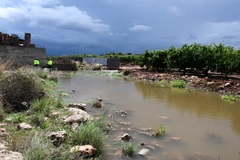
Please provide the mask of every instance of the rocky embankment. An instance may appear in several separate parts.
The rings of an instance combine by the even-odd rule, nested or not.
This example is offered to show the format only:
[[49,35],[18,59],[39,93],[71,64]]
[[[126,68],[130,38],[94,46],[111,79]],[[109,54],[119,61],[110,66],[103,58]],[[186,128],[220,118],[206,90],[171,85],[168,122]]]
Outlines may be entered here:
[[171,72],[165,73],[151,72],[147,71],[140,67],[136,66],[126,66],[121,68],[122,71],[127,70],[129,71],[129,76],[133,78],[138,80],[149,81],[165,81],[169,83],[175,79],[182,79],[186,81],[189,89],[203,90],[217,92],[224,94],[230,93],[236,95],[240,95],[240,75],[229,75],[227,79],[222,75],[215,73],[210,73],[211,77],[205,77],[193,75],[184,75],[183,76],[181,72]]

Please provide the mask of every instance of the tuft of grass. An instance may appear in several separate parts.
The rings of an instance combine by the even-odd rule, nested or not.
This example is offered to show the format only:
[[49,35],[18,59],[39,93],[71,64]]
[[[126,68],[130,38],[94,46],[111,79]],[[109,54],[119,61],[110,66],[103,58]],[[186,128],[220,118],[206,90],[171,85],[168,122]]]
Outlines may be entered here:
[[14,114],[7,114],[9,115],[5,118],[10,119],[8,120],[14,123],[20,123],[24,122],[27,118],[26,114],[22,113],[16,113]]
[[46,79],[48,78],[48,73],[41,69],[37,69],[36,72],[36,73],[39,78]]
[[171,82],[171,87],[174,88],[182,88],[183,89],[187,87],[187,85],[186,81],[180,79],[176,79]]
[[30,111],[35,114],[41,114],[45,116],[47,116],[50,112],[51,109],[54,104],[53,105],[53,100],[51,98],[47,97],[43,97],[42,99],[38,99],[34,100],[31,106],[31,107]]
[[155,131],[155,135],[159,137],[161,137],[165,135],[166,133],[166,128],[163,126],[159,126]]
[[71,142],[75,145],[80,145],[78,144],[85,145],[89,144],[91,145],[95,148],[97,149],[97,156],[103,155],[105,152],[105,148],[104,141],[105,141],[107,137],[105,132],[101,129],[101,125],[100,127],[98,122],[97,124],[97,120],[92,120],[94,121],[89,121],[83,124],[77,129],[75,131],[72,135]]
[[46,139],[46,135],[44,133],[38,132],[33,132],[24,138],[25,140],[20,143],[22,144],[18,144],[20,148],[19,148],[22,154],[23,152],[24,159],[29,160],[36,160],[51,159],[51,155],[49,151],[49,146],[50,142]]
[[47,138],[44,132],[36,131],[27,132],[21,131],[17,131],[19,132],[15,132],[14,135],[11,136],[11,142],[10,140],[11,145],[9,146],[11,150],[17,151],[23,154],[24,160],[36,160],[51,159],[51,154],[52,154],[50,149],[51,145],[51,143]]
[[121,149],[123,153],[124,154],[130,157],[134,156],[135,152],[136,154],[137,149],[137,145],[135,143],[131,142],[124,142],[123,144],[122,142]]
[[108,113],[106,112],[102,112],[100,116],[98,116],[92,120],[94,124],[102,130],[102,131],[107,132],[109,131],[109,127],[107,119]]
[[60,108],[63,107],[63,98],[61,94],[58,94],[57,103],[55,103],[56,105],[55,104],[56,108]]
[[30,118],[31,124],[35,125],[36,127],[40,127],[42,129],[46,129],[53,125],[53,124],[50,123],[50,120],[45,118],[44,116],[40,115],[32,115]]

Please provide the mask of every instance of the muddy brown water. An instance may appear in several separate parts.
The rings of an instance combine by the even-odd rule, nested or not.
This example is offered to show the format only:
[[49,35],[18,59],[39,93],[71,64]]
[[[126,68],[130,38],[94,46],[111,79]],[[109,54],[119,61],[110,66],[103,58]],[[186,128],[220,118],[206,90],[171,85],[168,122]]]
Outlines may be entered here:
[[[60,89],[70,94],[64,100],[70,103],[90,102],[99,97],[103,99],[103,107],[97,111],[106,111],[112,115],[113,129],[109,134],[109,140],[107,145],[109,149],[105,159],[129,159],[126,157],[120,156],[121,144],[117,137],[127,133],[133,137],[133,141],[138,147],[138,151],[142,148],[147,148],[151,151],[144,157],[136,156],[131,159],[148,159],[155,160],[159,159],[164,160],[178,159],[193,160],[197,159],[236,160],[240,160],[240,102],[230,104],[222,101],[220,97],[217,93],[194,91],[175,90],[168,88],[159,87],[149,83],[123,79],[119,79],[106,76],[92,76],[80,74],[74,77],[60,79]],[[154,129],[161,125],[167,128],[167,134],[161,138],[152,137],[148,128]],[[126,110],[127,116],[120,116],[115,113],[120,110]],[[91,106],[87,106],[90,113],[94,110]],[[120,124],[126,121],[127,125]],[[144,142],[143,146],[139,145]]]

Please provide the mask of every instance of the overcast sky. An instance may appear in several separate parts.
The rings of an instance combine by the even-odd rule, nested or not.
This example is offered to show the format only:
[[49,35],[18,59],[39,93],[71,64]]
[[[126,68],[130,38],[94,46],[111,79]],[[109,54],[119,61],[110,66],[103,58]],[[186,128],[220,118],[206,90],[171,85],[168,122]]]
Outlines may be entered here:
[[11,34],[18,34],[19,38],[24,38],[25,32],[30,33],[32,38],[31,43],[36,44],[37,47],[45,47],[48,55],[56,55],[79,54],[85,53],[94,54],[99,54],[112,52],[133,53],[144,53],[145,49],[152,50],[167,49],[172,46],[180,47],[184,44],[201,43],[199,44],[221,43],[232,46],[236,49],[240,48],[240,0],[0,0],[0,32]]

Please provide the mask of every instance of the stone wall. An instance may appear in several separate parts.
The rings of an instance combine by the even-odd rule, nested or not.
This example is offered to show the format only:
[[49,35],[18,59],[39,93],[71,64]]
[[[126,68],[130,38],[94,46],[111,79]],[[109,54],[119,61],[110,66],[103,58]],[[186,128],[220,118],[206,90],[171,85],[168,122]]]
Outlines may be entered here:
[[0,45],[0,59],[4,60],[5,59],[10,59],[14,65],[22,66],[23,65],[33,65],[34,58],[35,59],[39,59],[40,63],[40,66],[46,66],[47,61],[46,60],[47,57],[45,48],[30,48],[18,46],[10,46]]

